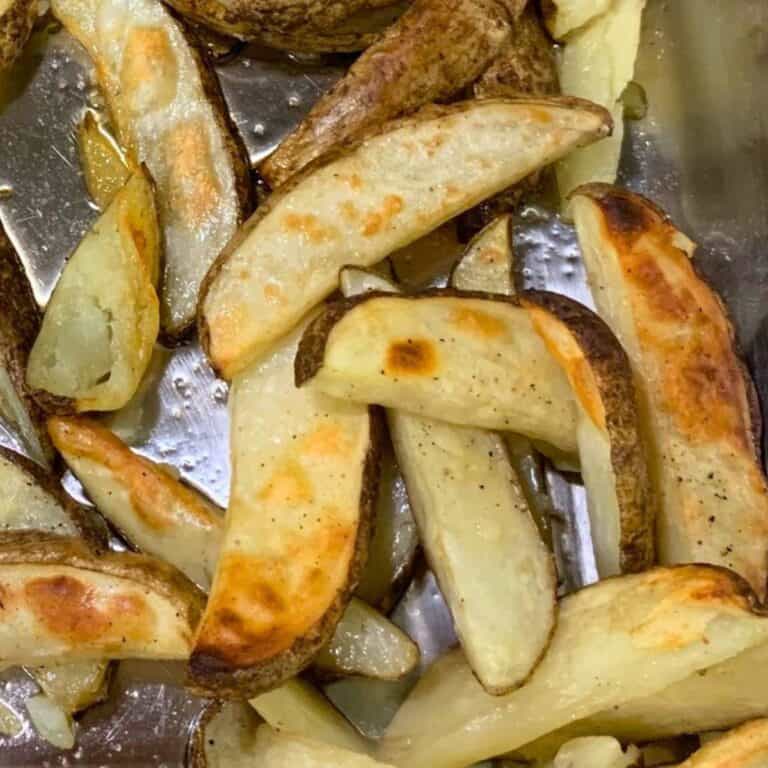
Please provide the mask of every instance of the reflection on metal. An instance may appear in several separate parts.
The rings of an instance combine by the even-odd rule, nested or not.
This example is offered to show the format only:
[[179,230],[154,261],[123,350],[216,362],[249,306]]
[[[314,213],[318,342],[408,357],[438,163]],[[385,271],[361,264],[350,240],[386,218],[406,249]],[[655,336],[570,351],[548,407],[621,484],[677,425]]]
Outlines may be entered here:
[[[768,64],[768,5],[762,0],[649,0],[636,78],[648,94],[648,115],[629,124],[622,159],[621,182],[656,199],[701,246],[697,261],[727,300],[765,403],[768,392],[768,162],[768,96],[763,75]],[[20,64],[0,85],[0,218],[21,254],[39,301],[45,303],[66,259],[96,215],[86,197],[80,174],[73,129],[86,105],[99,106],[90,66],[78,46],[64,32],[39,32]],[[77,749],[66,755],[43,744],[29,727],[16,739],[0,738],[4,765],[150,765],[181,766],[189,729],[201,704],[183,692],[177,667],[124,663],[109,702],[87,713],[79,728]],[[227,386],[216,380],[195,345],[157,355],[153,382],[131,414],[111,423],[143,454],[176,467],[182,476],[224,506],[228,494]],[[250,49],[218,67],[222,87],[254,165],[269,153],[343,70],[344,59],[306,59]],[[590,304],[573,229],[541,207],[530,206],[519,217],[515,241],[528,285],[562,292]],[[556,539],[568,591],[595,579],[583,490],[550,470],[547,480],[561,518]],[[418,642],[426,665],[455,641],[450,616],[430,573],[421,574],[393,613],[397,622]],[[346,682],[331,693],[339,707],[356,707],[354,715],[364,731],[377,735],[413,680],[377,694],[379,683],[361,690]],[[8,671],[0,685],[0,693],[24,718],[23,698],[36,690],[27,676]],[[0,442],[14,443],[14,437],[0,428]]]

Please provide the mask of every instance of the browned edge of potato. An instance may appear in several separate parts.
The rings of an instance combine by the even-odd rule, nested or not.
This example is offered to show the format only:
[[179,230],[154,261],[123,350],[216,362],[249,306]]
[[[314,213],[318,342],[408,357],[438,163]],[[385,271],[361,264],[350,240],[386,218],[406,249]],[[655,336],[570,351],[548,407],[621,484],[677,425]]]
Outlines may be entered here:
[[525,291],[521,296],[522,305],[547,312],[566,327],[578,346],[588,370],[583,369],[581,361],[562,356],[562,351],[548,344],[550,350],[567,372],[575,393],[590,418],[604,424],[610,446],[611,463],[614,468],[615,491],[619,515],[619,564],[621,574],[644,571],[655,563],[655,499],[650,487],[639,420],[637,396],[629,360],[617,339],[600,317],[577,302],[562,295],[541,291]]
[[9,69],[20,55],[29,38],[38,15],[38,0],[10,0],[6,9],[0,16],[0,72]]
[[760,768],[768,763],[768,719],[761,719],[746,723],[708,742],[681,764],[676,768]]
[[656,536],[661,563],[710,562],[734,569],[747,579],[764,600],[768,575],[768,483],[759,459],[757,434],[761,421],[752,383],[739,356],[734,331],[723,302],[697,273],[693,257],[694,245],[655,204],[627,190],[603,184],[589,184],[573,192],[571,203],[590,284],[600,313],[621,340],[635,371],[654,488],[660,501]]
[[[26,368],[29,352],[38,334],[41,317],[23,266],[11,242],[0,224],[0,292],[4,297],[5,307],[0,317],[0,376],[7,378],[2,389],[9,386],[15,391],[4,394],[0,390],[0,402],[3,406],[0,413],[21,436],[34,458],[42,463],[51,464],[56,457],[45,427],[45,413],[25,384]],[[20,412],[15,413],[14,403],[8,402],[15,397]]]
[[260,165],[260,173],[274,190],[313,160],[326,154],[332,148],[357,137],[386,121],[413,111],[429,102],[442,101],[457,93],[484,71],[510,36],[513,14],[522,11],[524,0],[511,0],[506,5],[492,0],[415,0],[410,9],[377,41],[366,50],[345,75],[314,107],[298,127],[282,141],[277,150]]

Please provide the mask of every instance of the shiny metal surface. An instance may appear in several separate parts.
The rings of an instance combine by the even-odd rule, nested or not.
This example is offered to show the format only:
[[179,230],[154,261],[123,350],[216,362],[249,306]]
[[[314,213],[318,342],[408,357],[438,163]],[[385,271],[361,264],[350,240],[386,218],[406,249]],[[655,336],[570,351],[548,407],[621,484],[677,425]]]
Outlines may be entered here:
[[[768,4],[763,0],[649,0],[636,76],[648,93],[649,109],[644,120],[630,124],[623,154],[621,182],[656,199],[701,246],[696,259],[727,301],[764,403],[768,395],[768,94],[763,77],[768,68]],[[0,90],[0,217],[22,255],[39,302],[46,302],[64,261],[96,214],[85,195],[72,131],[86,106],[98,101],[87,60],[64,32],[41,32],[25,56],[24,66]],[[178,667],[123,663],[110,702],[84,715],[76,750],[62,754],[39,741],[24,715],[23,698],[36,688],[28,678],[8,670],[0,682],[0,694],[26,722],[25,731],[15,739],[0,737],[0,766],[182,766],[187,735],[201,705],[180,689]],[[216,380],[195,345],[159,353],[150,379],[127,412],[112,419],[112,426],[141,452],[175,467],[183,477],[225,506],[228,488],[226,385]],[[254,164],[266,155],[343,70],[343,61],[307,60],[249,49],[218,69],[223,89]],[[524,259],[527,285],[561,291],[588,303],[589,299],[572,228],[543,208],[530,206],[519,217],[515,243]],[[566,589],[574,588],[595,579],[582,489],[550,470],[548,481],[561,517],[557,538],[561,561],[567,563]],[[455,642],[450,617],[432,577],[426,571],[417,578],[393,616],[420,643],[424,664]],[[336,684],[333,699],[371,735],[379,734],[411,681],[382,693]],[[16,438],[0,427],[0,443],[13,444]],[[374,704],[357,708],[362,697]]]

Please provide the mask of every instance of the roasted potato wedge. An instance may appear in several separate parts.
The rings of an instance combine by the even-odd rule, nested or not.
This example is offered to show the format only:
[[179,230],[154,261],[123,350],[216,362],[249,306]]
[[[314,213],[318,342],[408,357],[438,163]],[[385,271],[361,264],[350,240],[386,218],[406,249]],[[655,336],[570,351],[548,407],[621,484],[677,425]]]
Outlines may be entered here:
[[768,618],[754,610],[758,602],[744,580],[725,569],[708,566],[678,566],[607,579],[561,600],[558,622],[549,651],[526,685],[503,697],[489,696],[475,679],[460,653],[451,653],[429,669],[399,711],[381,743],[378,755],[404,768],[428,765],[432,768],[460,768],[481,759],[509,751],[578,718],[615,707],[635,698],[650,696],[679,681],[766,642],[768,635]]
[[95,421],[79,418],[55,417],[49,420],[48,427],[53,442],[98,508],[124,537],[140,550],[172,564],[203,589],[210,587],[221,543],[223,518],[216,507],[201,495],[171,476],[158,465],[134,453],[110,431]]
[[[113,138],[106,132],[93,111],[87,110],[78,130],[78,144],[85,183],[91,200],[102,210],[106,209],[114,197],[130,178],[131,170],[125,157]],[[158,276],[153,275],[153,283],[158,284]],[[157,269],[161,266],[158,260]]]
[[563,200],[579,185],[589,182],[614,182],[617,174],[623,136],[623,108],[620,97],[633,76],[635,61],[639,46],[642,14],[646,0],[613,0],[604,14],[595,17],[586,27],[573,32],[568,38],[560,62],[559,74],[562,93],[588,99],[609,109],[615,125],[612,136],[593,147],[577,151],[560,161],[556,166],[559,191]]
[[524,0],[508,0],[507,4],[487,0],[415,0],[413,4],[394,25],[353,64],[345,75],[313,108],[309,114],[261,166],[260,173],[273,189],[279,187],[313,160],[391,119],[410,113],[431,102],[441,102],[458,93],[484,71],[510,37],[512,23],[525,4]]
[[598,570],[602,577],[645,570],[655,562],[654,532],[656,505],[651,489],[640,432],[639,408],[630,365],[624,350],[608,327],[594,314],[575,302],[562,296],[536,292],[533,299],[521,298],[531,317],[534,327],[567,375],[578,406],[577,436],[580,465],[587,493],[592,538]]
[[88,661],[64,663],[54,662],[32,668],[28,670],[45,695],[68,715],[73,715],[105,699],[108,694],[109,683],[112,667],[106,662]]
[[[456,630],[472,669],[486,690],[497,695],[521,685],[546,651],[554,628],[556,608],[556,577],[552,558],[538,533],[500,437],[484,430],[458,427],[390,409],[387,417],[397,460],[403,472],[425,553],[451,610]],[[391,291],[397,287],[380,279],[377,288]]]
[[743,725],[709,742],[681,764],[677,768],[762,768],[768,764],[768,720],[760,719]]
[[512,218],[508,213],[493,220],[472,239],[452,270],[449,280],[450,286],[460,290],[474,290],[507,295],[512,295],[515,291],[512,262],[514,249],[512,235]]
[[299,678],[293,678],[278,688],[251,699],[250,704],[267,723],[276,730],[289,732],[343,749],[364,753],[369,749],[366,741],[325,697],[307,682]]
[[227,36],[260,42],[273,48],[310,53],[357,51],[368,47],[402,10],[402,4],[396,4],[396,0],[353,0],[342,3],[330,2],[326,0],[277,0],[249,0],[234,4],[221,0],[171,0],[170,5],[183,16]]
[[309,170],[261,206],[209,273],[201,301],[199,325],[202,343],[216,369],[229,378],[264,353],[314,306],[338,286],[338,271],[343,265],[367,266],[375,263],[465,209],[578,146],[594,140],[611,130],[606,112],[586,103],[557,100],[486,100],[428,109],[409,119],[385,126],[382,133],[366,140],[343,155]]
[[384,680],[399,680],[417,667],[420,657],[419,650],[415,643],[399,628],[361,600],[352,598],[335,630],[332,640],[314,657],[313,666],[315,671],[327,676],[336,677],[346,675],[355,675]]
[[194,631],[201,613],[204,599],[199,590],[176,570],[152,558],[131,553],[111,553],[95,554],[80,540],[36,532],[17,532],[0,534],[0,582],[3,598],[0,616],[0,661],[13,664],[36,664],[61,661],[117,658],[186,659],[191,651]]
[[66,265],[47,307],[39,333],[29,354],[26,382],[30,388],[41,392],[41,401],[52,410],[116,410],[128,402],[137,389],[151,357],[159,326],[158,300],[151,277],[158,269],[160,242],[151,181],[142,170],[133,175],[82,241]]
[[41,317],[23,268],[15,249],[0,224],[0,292],[5,298],[4,310],[0,315],[0,417],[22,441],[20,447],[32,458],[43,466],[50,466],[55,454],[45,427],[45,413],[29,391],[25,379],[28,356],[29,352],[39,331]]
[[654,484],[660,500],[658,535],[659,558],[663,563],[709,562],[730,567],[747,579],[760,597],[765,598],[768,575],[768,487],[752,439],[760,416],[753,408],[751,383],[736,352],[733,331],[720,299],[697,275],[690,260],[695,246],[650,201],[624,190],[599,184],[580,188],[572,201],[579,239],[595,300],[600,312],[622,342],[633,365],[642,398],[644,420],[649,443]]
[[615,0],[541,0],[546,26],[555,39],[562,40],[567,34],[584,26],[610,9]]
[[607,736],[598,736],[594,737],[581,737],[568,742],[561,747],[551,764],[551,768],[638,768],[643,764],[640,750],[635,745],[630,745],[625,751],[617,739]]
[[119,144],[136,163],[145,163],[155,181],[164,248],[161,318],[164,333],[170,340],[178,340],[193,325],[199,288],[209,266],[237,230],[249,205],[249,180],[245,155],[230,124],[217,82],[194,47],[188,43],[181,25],[153,0],[53,0],[51,9],[68,30],[81,42],[95,62],[100,84],[110,109]]
[[0,0],[0,72],[7,69],[15,62],[29,38],[38,15],[38,0]]
[[[237,377],[230,392],[233,479],[223,544],[208,604],[195,643],[189,674],[192,687],[206,695],[231,696],[254,695],[280,684],[306,667],[320,648],[329,641],[357,583],[367,555],[379,470],[379,424],[367,407],[343,402],[293,385],[293,363],[301,330],[288,337],[272,355]],[[263,408],[267,397],[271,408]]]

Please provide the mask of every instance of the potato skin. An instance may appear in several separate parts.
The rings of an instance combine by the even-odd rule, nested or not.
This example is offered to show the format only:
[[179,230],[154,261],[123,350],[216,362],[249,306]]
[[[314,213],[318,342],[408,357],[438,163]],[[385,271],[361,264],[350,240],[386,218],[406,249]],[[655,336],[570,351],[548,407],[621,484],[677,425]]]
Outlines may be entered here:
[[0,17],[0,72],[9,68],[17,59],[30,36],[38,14],[38,5],[37,0],[12,0],[9,8]]
[[364,462],[360,501],[360,512],[353,557],[349,566],[346,585],[337,593],[333,602],[317,624],[303,637],[297,639],[291,647],[263,663],[247,668],[236,668],[209,653],[195,649],[190,659],[186,687],[198,695],[211,698],[239,698],[250,697],[277,687],[309,666],[315,654],[331,640],[336,627],[359,581],[367,560],[369,544],[372,536],[375,507],[379,481],[384,424],[381,412],[376,408],[369,408],[370,430],[368,450]]
[[312,160],[323,155],[335,145],[361,135],[385,121],[413,111],[426,103],[448,99],[481,74],[502,48],[511,33],[511,22],[522,9],[523,0],[508,0],[509,8],[494,0],[415,0],[413,6],[374,44],[363,53],[346,74],[318,103],[299,126],[261,166],[261,174],[273,189],[278,187]]

